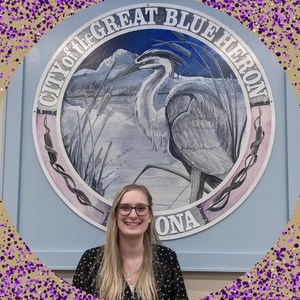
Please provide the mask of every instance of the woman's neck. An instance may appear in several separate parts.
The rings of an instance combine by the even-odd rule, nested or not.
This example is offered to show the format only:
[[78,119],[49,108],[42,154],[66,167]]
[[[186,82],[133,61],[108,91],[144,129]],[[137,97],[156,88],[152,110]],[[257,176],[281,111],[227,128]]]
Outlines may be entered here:
[[120,247],[120,251],[123,258],[128,259],[132,259],[143,256],[144,252],[144,249],[143,238],[135,239],[125,239],[121,237],[120,238],[119,243]]

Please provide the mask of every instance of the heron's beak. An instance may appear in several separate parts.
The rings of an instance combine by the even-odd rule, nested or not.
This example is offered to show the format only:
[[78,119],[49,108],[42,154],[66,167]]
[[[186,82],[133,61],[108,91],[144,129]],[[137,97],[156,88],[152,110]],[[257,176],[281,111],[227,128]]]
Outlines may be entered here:
[[132,65],[123,72],[116,77],[115,80],[118,79],[122,78],[135,72],[138,71],[140,66],[138,64],[134,64]]

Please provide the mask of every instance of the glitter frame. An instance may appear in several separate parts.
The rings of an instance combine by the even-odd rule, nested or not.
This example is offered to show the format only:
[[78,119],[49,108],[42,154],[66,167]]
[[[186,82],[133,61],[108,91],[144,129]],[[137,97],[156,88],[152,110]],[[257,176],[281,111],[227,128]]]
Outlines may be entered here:
[[[57,24],[78,11],[101,1],[53,0],[43,1],[1,0],[0,12],[1,44],[0,101],[1,103],[7,87],[15,71],[31,48],[37,43],[39,39]],[[300,262],[299,253],[300,225],[299,227],[300,208],[298,203],[291,218],[286,227],[274,245],[260,261],[242,276],[229,285],[219,291],[213,292],[202,299],[278,299],[300,299],[300,272],[297,268]],[[0,294],[2,299],[98,299],[78,290],[60,278],[39,261],[26,245],[13,226],[5,209],[2,200],[0,206],[1,213],[0,226],[0,244],[1,248],[0,257]],[[299,102],[300,96],[299,82],[297,82],[297,66],[299,58],[297,54],[298,41],[297,36],[299,32],[296,21],[299,19],[300,1],[263,1],[203,0],[197,1],[219,10],[234,18],[254,33],[274,55],[282,66],[293,87]]]

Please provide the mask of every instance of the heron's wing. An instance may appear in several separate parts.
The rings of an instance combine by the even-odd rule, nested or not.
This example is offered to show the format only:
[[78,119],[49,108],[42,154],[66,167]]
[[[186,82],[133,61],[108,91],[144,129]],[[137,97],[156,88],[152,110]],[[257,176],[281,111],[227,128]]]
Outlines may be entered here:
[[178,156],[190,166],[194,166],[203,172],[210,175],[221,175],[226,173],[232,168],[233,164],[230,151],[231,138],[227,114],[215,95],[208,90],[195,89],[190,87],[185,89],[183,85],[176,93],[170,95],[166,112],[166,115],[169,121],[171,140],[172,145]]

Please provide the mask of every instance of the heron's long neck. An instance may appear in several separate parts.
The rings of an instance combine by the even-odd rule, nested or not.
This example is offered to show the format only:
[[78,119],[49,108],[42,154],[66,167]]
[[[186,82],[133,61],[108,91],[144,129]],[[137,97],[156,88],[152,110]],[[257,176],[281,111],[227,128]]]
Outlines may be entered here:
[[154,109],[154,100],[160,88],[164,82],[168,77],[168,76],[164,68],[159,68],[161,69],[154,69],[153,73],[146,78],[136,96],[136,100],[135,105],[136,109],[139,114],[139,117],[144,116],[148,116],[144,114],[151,113],[156,114],[159,112]]
[[165,66],[160,68],[154,69],[153,73],[146,78],[136,96],[135,107],[135,112],[138,120],[142,129],[146,135],[152,142],[153,149],[157,150],[161,150],[162,148],[166,148],[168,142],[169,136],[169,131],[165,115],[165,107],[158,110],[155,109],[154,104],[154,100],[160,88],[164,82],[170,75],[170,73],[166,71]]

